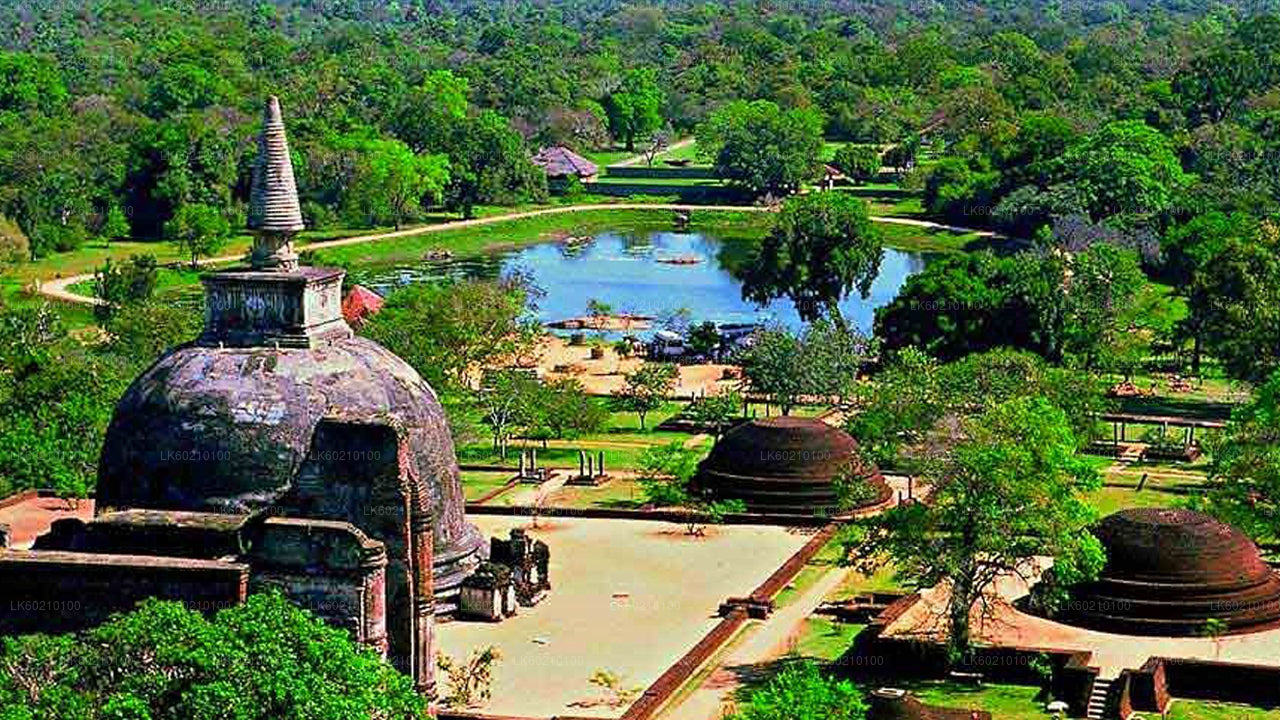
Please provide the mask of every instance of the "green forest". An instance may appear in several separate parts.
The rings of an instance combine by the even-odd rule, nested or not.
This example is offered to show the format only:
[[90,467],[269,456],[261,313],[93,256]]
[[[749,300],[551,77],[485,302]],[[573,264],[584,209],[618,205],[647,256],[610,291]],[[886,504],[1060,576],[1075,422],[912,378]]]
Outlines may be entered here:
[[[764,101],[776,106],[775,132],[820,127],[825,138],[913,151],[923,140],[943,161],[924,181],[928,210],[967,225],[995,224],[1028,235],[1058,216],[1081,214],[1137,238],[1215,211],[1263,215],[1276,206],[1280,133],[1280,19],[1255,3],[1005,3],[772,3],[160,2],[53,2],[10,4],[0,14],[0,210],[27,240],[19,250],[35,257],[75,248],[90,238],[178,236],[209,207],[240,228],[262,98],[271,93],[283,97],[309,226],[396,224],[425,206],[460,208],[542,199],[547,189],[526,159],[532,148],[559,142],[584,153],[638,145],[656,134],[687,135],[733,101]],[[408,198],[387,186],[409,182]]]

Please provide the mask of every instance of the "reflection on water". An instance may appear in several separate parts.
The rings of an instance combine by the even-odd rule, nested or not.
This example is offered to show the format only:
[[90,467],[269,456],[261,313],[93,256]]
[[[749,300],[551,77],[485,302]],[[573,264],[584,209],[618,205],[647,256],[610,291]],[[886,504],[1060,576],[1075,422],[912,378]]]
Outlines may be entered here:
[[[650,232],[604,233],[579,243],[549,243],[463,259],[372,269],[359,279],[384,295],[403,285],[445,279],[491,279],[519,271],[546,292],[538,304],[538,317],[545,322],[583,315],[588,300],[595,298],[611,305],[615,311],[657,315],[687,307],[695,321],[734,322],[778,321],[797,328],[803,325],[789,300],[777,300],[762,307],[742,299],[741,285],[732,272],[743,260],[750,246],[747,242],[695,233]],[[856,292],[842,301],[841,308],[851,323],[869,333],[875,309],[892,301],[907,277],[923,269],[929,255],[886,248],[880,271],[865,301]]]

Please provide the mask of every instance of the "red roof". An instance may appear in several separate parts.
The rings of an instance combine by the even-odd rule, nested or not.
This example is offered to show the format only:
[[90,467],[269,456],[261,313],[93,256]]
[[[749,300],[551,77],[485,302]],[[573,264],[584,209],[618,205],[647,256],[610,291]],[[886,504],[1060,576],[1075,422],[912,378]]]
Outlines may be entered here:
[[358,328],[367,317],[377,313],[383,307],[384,301],[380,295],[360,285],[353,285],[343,300],[342,305],[343,316],[350,325]]

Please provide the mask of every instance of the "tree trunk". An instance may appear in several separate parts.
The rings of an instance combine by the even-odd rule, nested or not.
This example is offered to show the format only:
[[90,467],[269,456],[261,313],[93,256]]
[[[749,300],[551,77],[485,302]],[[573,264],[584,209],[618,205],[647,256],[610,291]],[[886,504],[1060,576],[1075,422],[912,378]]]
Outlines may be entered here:
[[971,596],[971,578],[957,574],[952,580],[951,597],[949,603],[950,636],[949,659],[952,665],[962,665],[969,660],[971,650],[970,641],[970,615],[973,603]]
[[1201,366],[1202,341],[1200,332],[1198,328],[1193,337],[1192,375],[1200,378]]

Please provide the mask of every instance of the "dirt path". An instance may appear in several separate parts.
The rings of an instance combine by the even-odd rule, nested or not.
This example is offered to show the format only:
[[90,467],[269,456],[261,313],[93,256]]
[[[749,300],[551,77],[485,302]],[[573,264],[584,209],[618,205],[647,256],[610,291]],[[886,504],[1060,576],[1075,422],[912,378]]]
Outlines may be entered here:
[[[606,210],[649,210],[735,212],[772,212],[771,208],[757,206],[642,203],[618,203],[614,204],[588,204],[545,208],[537,210],[509,213],[482,218],[455,221],[394,231],[312,243],[300,247],[307,250],[318,250],[441,232],[540,216]],[[98,298],[73,293],[68,288],[74,284],[93,278],[92,272],[41,282],[37,292],[51,299],[74,304],[95,305],[102,304]],[[907,218],[872,216],[872,221],[893,224],[898,224],[961,233],[973,233],[983,237],[998,237],[998,233]],[[233,255],[202,260],[200,264],[216,264],[241,260],[243,256]]]
[[733,696],[743,684],[767,675],[769,664],[787,655],[793,648],[803,629],[805,621],[830,593],[835,590],[850,572],[850,568],[832,568],[804,593],[787,606],[777,611],[767,620],[753,625],[719,661],[715,670],[694,690],[676,705],[666,708],[659,717],[663,720],[720,720]]
[[[638,165],[646,160],[645,155],[642,153],[612,164],[607,167],[622,167]],[[664,154],[690,145],[694,143],[696,138],[690,137],[678,141],[670,145],[657,155],[660,156]]]

